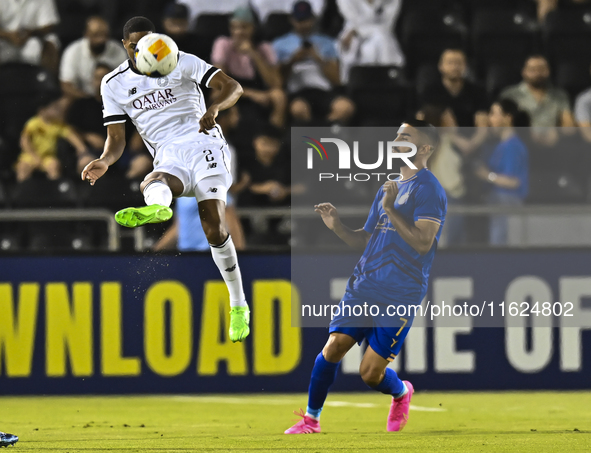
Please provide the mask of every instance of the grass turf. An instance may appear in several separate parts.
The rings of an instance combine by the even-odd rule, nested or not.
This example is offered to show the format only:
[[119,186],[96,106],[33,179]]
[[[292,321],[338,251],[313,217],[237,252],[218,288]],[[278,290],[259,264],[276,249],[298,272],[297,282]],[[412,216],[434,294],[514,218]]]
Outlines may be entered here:
[[189,451],[238,452],[289,451],[312,453],[319,452],[371,452],[375,451],[420,452],[436,451],[441,452],[570,452],[591,450],[591,392],[523,392],[441,393],[419,392],[415,394],[409,422],[402,433],[387,433],[385,427],[390,398],[370,391],[363,393],[330,395],[323,414],[322,425],[323,433],[314,435],[283,435],[283,431],[294,423],[293,410],[306,405],[306,395],[125,396],[59,397],[0,397],[0,430],[17,434],[20,439],[13,451],[56,452],[185,452]]

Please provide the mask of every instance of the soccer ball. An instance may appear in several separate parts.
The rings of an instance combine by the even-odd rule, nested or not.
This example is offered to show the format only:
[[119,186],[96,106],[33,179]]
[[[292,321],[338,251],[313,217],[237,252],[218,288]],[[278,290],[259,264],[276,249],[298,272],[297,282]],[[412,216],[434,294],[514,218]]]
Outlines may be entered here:
[[178,61],[178,48],[173,39],[166,35],[157,33],[151,33],[146,35],[138,41],[135,51],[135,63],[138,70],[143,74],[150,77],[161,77],[169,74],[176,68]]

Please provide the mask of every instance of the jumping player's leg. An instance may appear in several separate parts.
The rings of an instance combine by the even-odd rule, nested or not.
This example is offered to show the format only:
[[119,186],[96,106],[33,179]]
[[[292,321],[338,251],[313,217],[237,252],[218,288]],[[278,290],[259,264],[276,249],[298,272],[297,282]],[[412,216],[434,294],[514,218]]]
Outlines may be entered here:
[[329,390],[335,379],[339,363],[345,355],[358,340],[347,334],[339,332],[332,332],[325,346],[316,358],[311,375],[308,393],[308,405],[305,413],[295,414],[302,416],[302,420],[284,432],[286,434],[301,434],[316,433],[320,432],[319,418]]
[[183,182],[177,177],[168,173],[156,171],[151,173],[146,176],[140,186],[142,192],[147,205],[157,204],[169,207],[173,197],[178,197],[183,193],[184,187]]
[[236,249],[226,227],[225,210],[226,205],[225,201],[227,192],[231,182],[228,175],[221,174],[205,178],[199,181],[194,189],[198,202],[199,213],[203,229],[210,245],[212,256],[228,288],[231,308],[230,315],[230,327],[229,336],[233,342],[242,341],[247,337],[250,331],[249,325],[250,315],[243,288],[240,268],[238,262]]
[[174,196],[179,196],[183,193],[184,185],[182,181],[176,176],[163,172],[156,171],[147,175],[140,186],[140,190],[143,192],[146,206],[137,208],[126,208],[116,213],[115,218],[117,222],[123,226],[130,227],[135,227],[150,223],[159,223],[169,220],[172,216],[172,211],[170,205]]

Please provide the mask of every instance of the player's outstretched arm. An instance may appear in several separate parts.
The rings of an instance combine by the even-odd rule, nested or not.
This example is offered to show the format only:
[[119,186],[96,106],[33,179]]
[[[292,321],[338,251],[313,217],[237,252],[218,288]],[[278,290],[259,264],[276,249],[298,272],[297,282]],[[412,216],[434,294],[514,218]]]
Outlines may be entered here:
[[107,125],[107,138],[105,144],[104,150],[100,158],[92,161],[83,170],[81,176],[82,180],[88,180],[92,186],[97,180],[105,174],[109,166],[116,162],[121,156],[124,150],[126,142],[125,137],[125,123],[116,123]]
[[395,181],[389,181],[384,184],[383,188],[385,194],[382,200],[383,207],[390,221],[404,241],[406,242],[421,255],[428,253],[432,246],[439,229],[439,225],[429,221],[418,220],[413,224],[409,224],[394,207],[394,203],[399,192]]
[[243,88],[238,82],[221,71],[218,71],[209,82],[209,87],[220,91],[219,92],[216,101],[210,106],[200,120],[200,128],[199,132],[203,132],[209,134],[206,132],[216,126],[216,121],[215,121],[219,111],[227,109],[231,107],[236,103],[243,93]]
[[371,234],[363,229],[357,230],[353,230],[344,225],[341,221],[336,208],[330,203],[321,203],[315,206],[315,212],[319,213],[326,226],[332,231],[341,239],[351,247],[357,249],[364,249],[366,246]]

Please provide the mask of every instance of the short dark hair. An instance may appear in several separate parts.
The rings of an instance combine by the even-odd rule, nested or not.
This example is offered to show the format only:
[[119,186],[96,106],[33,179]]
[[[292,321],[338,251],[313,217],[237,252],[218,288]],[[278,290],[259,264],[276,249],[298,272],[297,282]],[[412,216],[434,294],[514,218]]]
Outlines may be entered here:
[[517,127],[530,127],[530,117],[528,113],[520,109],[518,105],[514,100],[506,98],[502,98],[494,102],[499,105],[504,114],[512,116],[512,126]]
[[406,124],[412,127],[417,129],[426,139],[428,144],[432,146],[435,150],[439,146],[440,138],[439,134],[436,127],[426,121],[413,118],[405,121],[401,124]]
[[135,16],[126,22],[123,28],[123,36],[125,40],[129,39],[130,34],[140,32],[155,32],[155,27],[153,23],[147,18],[142,16]]

